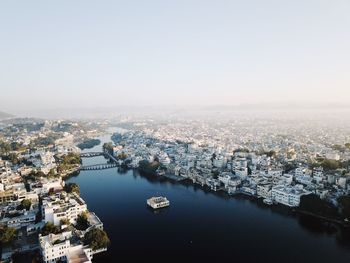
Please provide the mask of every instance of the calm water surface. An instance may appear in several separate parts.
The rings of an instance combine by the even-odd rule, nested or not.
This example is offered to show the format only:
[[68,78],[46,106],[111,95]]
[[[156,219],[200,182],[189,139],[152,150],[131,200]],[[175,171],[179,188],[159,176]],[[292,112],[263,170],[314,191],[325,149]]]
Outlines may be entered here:
[[[79,175],[68,180],[79,184],[82,197],[86,200],[89,210],[94,211],[100,217],[111,240],[111,245],[107,252],[94,258],[93,262],[134,262],[141,259],[155,262],[201,260],[208,260],[234,262],[350,262],[350,247],[344,240],[340,233],[323,230],[309,220],[304,220],[290,215],[285,211],[263,206],[244,198],[230,198],[202,190],[198,187],[163,181],[143,176],[134,171],[120,172],[115,168],[101,171],[82,171]],[[155,212],[147,208],[145,199],[157,195],[165,195],[171,202],[171,207]],[[103,163],[107,161],[102,157],[84,158],[84,164]],[[100,145],[85,151],[96,151],[102,149]],[[104,136],[101,141],[109,141],[109,136]]]

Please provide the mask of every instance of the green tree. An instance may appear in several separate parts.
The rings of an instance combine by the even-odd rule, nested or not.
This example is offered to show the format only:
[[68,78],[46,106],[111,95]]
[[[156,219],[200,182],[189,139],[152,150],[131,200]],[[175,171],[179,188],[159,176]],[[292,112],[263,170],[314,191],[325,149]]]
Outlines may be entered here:
[[338,217],[338,211],[336,207],[331,203],[318,197],[318,196],[314,194],[309,194],[311,195],[305,195],[301,196],[299,208],[304,211],[305,211],[318,215],[328,217]]
[[110,243],[110,241],[106,232],[100,229],[96,228],[93,229],[86,233],[83,239],[85,245],[88,245],[92,250],[96,250],[108,247],[108,246]]
[[50,170],[48,174],[49,177],[55,177],[56,176],[56,172],[54,168],[50,169]]
[[10,153],[9,152],[8,157],[12,164],[14,164],[14,165],[19,163],[19,159],[18,154],[14,153]]
[[125,153],[123,152],[116,157],[119,159],[124,160],[129,156]]
[[60,232],[60,228],[59,227],[54,225],[53,223],[49,222],[47,222],[44,226],[41,231],[41,234],[44,236],[48,235],[52,233],[52,234],[56,234]]
[[76,229],[81,230],[86,230],[89,226],[87,212],[82,212],[82,213],[78,215],[76,226]]
[[264,153],[269,157],[275,157],[277,153],[273,150],[271,150]]
[[42,221],[42,214],[40,208],[39,210],[36,214],[35,224],[36,223],[38,223]]
[[62,163],[62,164],[69,165],[74,165],[81,164],[81,159],[80,154],[76,153],[68,153],[68,154],[63,156]]
[[160,163],[156,161],[152,162],[148,162],[147,160],[141,160],[139,163],[139,170],[146,173],[151,174],[155,174],[157,169],[159,168],[160,164]]
[[336,144],[337,145],[333,145],[332,148],[332,149],[343,152],[344,150],[344,146]]
[[63,225],[70,225],[70,221],[66,218],[64,218],[60,220],[60,224]]
[[113,154],[113,150],[114,146],[113,143],[109,142],[110,143],[104,143],[103,146],[103,150],[107,151],[108,153]]
[[79,153],[69,153],[66,155],[64,155],[60,158],[58,167],[57,168],[57,172],[60,173],[75,167],[78,165],[80,165],[82,161]]
[[40,171],[33,170],[29,173],[28,177],[34,180],[36,179],[34,178],[45,177],[46,177],[45,173],[39,170]]
[[62,164],[59,164],[57,168],[57,172],[60,173],[65,171],[69,169],[68,166],[61,163]]
[[18,210],[26,209],[28,211],[30,208],[32,204],[31,200],[27,199],[25,199],[21,201],[21,203],[18,208],[20,209]]
[[350,220],[350,196],[342,196],[338,198],[338,202],[342,212],[342,216],[347,219]]
[[5,243],[10,243],[14,240],[17,235],[17,230],[13,228],[9,227],[2,227],[4,228],[0,228],[0,242]]
[[53,145],[55,141],[55,140],[59,138],[59,136],[54,134],[51,134],[45,137],[40,137],[34,140],[33,142],[35,145],[42,146],[46,146]]
[[88,139],[84,140],[81,144],[80,142],[77,146],[78,147],[82,150],[86,149],[90,149],[97,145],[98,145],[102,142],[98,139]]
[[8,143],[4,141],[0,141],[0,154],[3,155],[8,155],[11,150],[11,146],[10,143]]
[[78,185],[75,183],[67,183],[66,185],[65,183],[64,190],[68,193],[75,193],[80,194],[80,190],[79,185]]
[[213,169],[212,174],[213,179],[218,179],[219,173],[219,171],[218,170],[214,170]]
[[335,170],[343,167],[342,166],[342,165],[340,161],[335,160],[325,159],[322,164],[323,168],[326,170]]

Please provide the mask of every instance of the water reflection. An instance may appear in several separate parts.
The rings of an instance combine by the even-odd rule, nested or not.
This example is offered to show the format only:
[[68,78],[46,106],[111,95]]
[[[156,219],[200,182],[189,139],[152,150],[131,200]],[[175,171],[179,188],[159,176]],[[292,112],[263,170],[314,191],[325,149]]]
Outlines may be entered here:
[[[146,260],[151,259],[155,262],[174,261],[192,261],[204,260],[232,262],[329,262],[346,263],[350,262],[349,231],[340,231],[325,227],[317,221],[302,218],[286,207],[280,206],[267,206],[260,200],[239,195],[231,196],[223,192],[212,192],[208,188],[195,185],[188,181],[180,182],[171,181],[165,178],[150,175],[131,170],[114,168],[109,170],[97,171],[82,171],[79,176],[68,179],[80,185],[81,193],[87,203],[90,210],[96,212],[103,222],[106,230],[111,238],[112,244],[107,253],[97,256],[93,262],[110,262],[123,261],[134,262],[140,259]],[[170,201],[170,207],[159,210],[153,210],[146,205],[146,199],[154,195],[165,195]],[[101,158],[95,161],[101,164]]]

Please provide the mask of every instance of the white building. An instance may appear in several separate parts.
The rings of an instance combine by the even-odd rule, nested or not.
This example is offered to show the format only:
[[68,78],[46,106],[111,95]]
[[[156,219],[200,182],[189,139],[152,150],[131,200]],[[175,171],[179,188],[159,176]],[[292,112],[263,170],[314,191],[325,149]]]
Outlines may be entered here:
[[87,211],[87,206],[84,200],[77,195],[73,194],[65,195],[61,194],[60,196],[54,195],[56,196],[50,196],[43,199],[42,209],[42,213],[45,221],[45,223],[50,222],[57,226],[60,225],[60,221],[63,219],[68,219],[72,224],[76,224],[76,220],[79,214],[83,212]]
[[71,244],[72,232],[68,231],[55,235],[56,234],[51,234],[44,236],[39,235],[39,239],[42,256],[45,263],[52,263],[56,262],[60,260],[68,262],[91,263],[92,256],[92,252],[89,248],[84,246],[81,244]]
[[213,165],[218,168],[222,168],[222,167],[226,166],[227,162],[226,158],[225,158],[221,156],[216,158],[213,161]]
[[5,217],[5,218],[0,221],[0,223],[5,224],[9,227],[19,229],[23,227],[27,226],[34,223],[36,219],[36,211],[32,210],[30,211],[26,211],[23,213],[21,215],[10,218]]
[[295,176],[295,178],[296,182],[306,185],[311,185],[312,183],[312,177],[309,175],[298,175],[300,176]]
[[296,207],[299,206],[300,202],[300,197],[303,195],[307,195],[312,193],[303,189],[303,186],[299,185],[294,186],[290,186],[278,185],[280,186],[276,186],[272,187],[271,194],[272,201],[283,204],[284,205],[292,207]]
[[325,178],[323,174],[323,168],[321,167],[315,167],[313,170],[313,177],[318,184],[322,182]]
[[281,179],[285,184],[291,184],[293,181],[293,175],[291,174],[283,174],[283,177],[282,175]]
[[268,172],[268,176],[275,177],[281,177],[283,173],[283,170],[281,169],[276,168],[274,169],[269,169]]
[[316,167],[314,168],[313,169],[313,177],[322,177],[323,175],[323,168],[321,167]]
[[32,183],[30,188],[38,194],[48,194],[50,190],[54,191],[59,191],[63,189],[62,185],[64,184],[64,183],[61,178],[60,176],[59,178],[55,179],[49,179],[43,178],[38,182]]
[[254,196],[256,195],[256,189],[252,188],[253,187],[244,186],[242,188],[241,186],[241,191],[242,193]]
[[272,188],[271,184],[267,183],[265,184],[258,184],[257,187],[257,195],[258,197],[267,198],[271,198],[271,188]]
[[59,260],[67,260],[67,257],[68,251],[70,247],[70,240],[69,240],[72,236],[72,235],[71,231],[67,232],[64,232],[56,235],[54,234],[50,234],[46,236],[43,236],[39,235],[39,240],[42,254],[44,262],[47,263],[51,262],[55,262]]
[[161,152],[158,156],[159,162],[165,166],[168,166],[171,162],[170,158],[168,157],[167,153],[163,152]]
[[311,172],[308,168],[298,167],[300,168],[296,168],[295,171],[295,175],[296,177],[301,176],[311,176]]
[[239,176],[240,178],[245,179],[248,175],[248,169],[244,167],[239,167],[235,169],[235,175]]
[[346,177],[340,177],[336,179],[336,184],[341,187],[344,188],[345,188],[346,184]]

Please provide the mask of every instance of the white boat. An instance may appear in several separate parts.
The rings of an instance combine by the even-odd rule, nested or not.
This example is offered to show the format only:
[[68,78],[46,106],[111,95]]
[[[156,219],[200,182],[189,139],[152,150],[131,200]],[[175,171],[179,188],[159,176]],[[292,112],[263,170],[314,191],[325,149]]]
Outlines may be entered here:
[[160,196],[158,197],[152,197],[148,199],[147,200],[147,205],[153,208],[154,209],[162,208],[164,207],[168,207],[170,204],[169,200],[165,197]]

